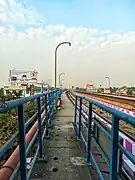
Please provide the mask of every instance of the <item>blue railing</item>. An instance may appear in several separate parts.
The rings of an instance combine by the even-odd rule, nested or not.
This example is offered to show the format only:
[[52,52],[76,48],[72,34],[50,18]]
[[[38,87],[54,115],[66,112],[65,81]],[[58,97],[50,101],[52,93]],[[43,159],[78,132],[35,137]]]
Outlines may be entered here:
[[[123,153],[135,166],[135,156],[130,153],[123,145],[123,142],[119,135],[119,124],[121,120],[126,121],[124,122],[128,123],[134,127],[135,127],[135,118],[122,112],[106,106],[100,103],[89,98],[88,98],[81,96],[71,95],[73,99],[75,106],[75,111],[74,126],[78,140],[79,140],[85,144],[86,162],[88,166],[93,165],[94,165],[97,173],[101,180],[104,180],[104,176],[93,154],[92,153],[92,145],[96,146],[100,151],[105,163],[108,165],[109,173],[109,178],[110,180],[121,179],[123,175],[122,171],[123,165],[123,159],[122,161]],[[112,128],[108,130],[105,126],[101,125],[96,119],[94,119],[92,115],[93,105],[98,107],[112,114]],[[105,136],[109,139],[110,143],[110,154],[109,161],[103,151],[101,153],[101,149],[99,145],[99,130],[104,133]],[[83,101],[87,102],[88,106],[88,113],[85,112],[83,108]],[[86,132],[85,134],[84,132],[84,128]]]
[[[33,96],[28,97],[10,101],[4,104],[0,107],[0,113],[4,113],[11,109],[16,108],[18,109],[18,120],[19,130],[12,137],[0,150],[0,158],[5,155],[9,148],[13,147],[12,146],[19,136],[19,152],[20,160],[17,165],[15,169],[12,167],[4,167],[4,166],[1,168],[9,168],[12,170],[12,174],[10,178],[11,179],[15,179],[20,171],[20,176],[22,180],[26,180],[30,178],[31,172],[36,160],[36,159],[39,154],[39,158],[43,158],[43,139],[45,135],[48,136],[48,125],[51,124],[51,119],[52,119],[55,107],[54,103],[57,102],[63,90],[58,90],[54,91],[45,93],[41,93]],[[33,116],[25,123],[24,118],[24,104],[29,102],[31,101],[36,101],[37,103],[37,112],[35,112]],[[27,172],[26,163],[26,158],[35,141],[37,137],[38,135],[38,146],[35,154],[31,163],[31,167]],[[37,118],[38,127],[32,138],[30,142],[26,144],[25,139],[26,131],[28,126],[35,122],[36,118]],[[43,126],[45,123],[45,127]]]

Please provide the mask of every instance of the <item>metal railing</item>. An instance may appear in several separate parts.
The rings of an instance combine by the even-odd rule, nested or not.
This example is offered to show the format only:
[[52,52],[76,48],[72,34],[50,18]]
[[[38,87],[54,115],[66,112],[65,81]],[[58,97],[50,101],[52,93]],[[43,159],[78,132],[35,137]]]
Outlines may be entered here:
[[[74,99],[75,109],[75,113],[74,122],[73,122],[76,133],[78,140],[79,140],[85,144],[86,162],[88,166],[94,166],[98,175],[101,180],[104,180],[104,176],[93,154],[92,153],[92,144],[97,147],[100,151],[105,163],[107,164],[109,171],[109,179],[112,180],[117,179],[121,179],[123,176],[122,170],[123,166],[123,153],[135,166],[135,156],[131,153],[123,146],[123,141],[121,137],[120,139],[119,132],[119,122],[122,120],[128,123],[134,127],[135,127],[135,118],[122,112],[121,112],[110,107],[108,107],[98,102],[86,97],[74,95]],[[93,105],[98,107],[112,114],[112,126],[109,130],[104,126],[97,121],[92,115]],[[99,145],[99,138],[100,136],[99,131],[103,133],[105,137],[109,139],[110,143],[110,152],[109,161],[107,158],[105,154],[101,149]],[[88,113],[85,112],[83,106],[83,101],[87,102],[88,106]],[[84,134],[84,128],[86,132]]]
[[[19,130],[12,137],[0,150],[0,158],[5,155],[6,152],[11,148],[18,137],[19,135],[19,146],[18,146],[10,157],[10,161],[7,161],[3,166],[0,171],[0,178],[15,179],[18,175],[19,172],[22,180],[26,180],[29,179],[32,171],[32,170],[38,155],[40,159],[41,158],[43,157],[43,139],[45,135],[48,136],[48,125],[51,124],[51,120],[53,116],[55,104],[54,106],[54,98],[56,98],[56,102],[57,102],[63,90],[55,90],[57,91],[52,91],[45,93],[41,93],[36,95],[7,102],[0,107],[0,113],[4,113],[11,109],[16,108],[17,108],[18,116],[18,122]],[[25,123],[24,118],[24,104],[29,102],[31,101],[36,101],[37,105],[37,112],[35,112],[33,116]],[[36,150],[36,152],[33,158],[32,159],[31,165],[29,170],[27,169],[26,164],[26,158],[34,143],[37,137],[38,137],[38,146]],[[34,124],[28,132],[26,135],[26,132],[27,128],[30,124],[34,123]],[[4,175],[4,172],[6,172],[5,175],[8,177],[3,177]],[[11,162],[12,159],[15,162]],[[12,167],[11,165],[13,163]],[[29,137],[32,136],[31,138]]]

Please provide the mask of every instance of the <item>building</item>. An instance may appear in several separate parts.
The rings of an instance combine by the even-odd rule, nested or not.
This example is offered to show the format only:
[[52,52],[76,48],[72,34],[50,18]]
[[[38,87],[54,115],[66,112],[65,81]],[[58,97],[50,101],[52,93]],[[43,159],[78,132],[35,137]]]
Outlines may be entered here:
[[88,91],[92,93],[94,93],[98,91],[96,87],[94,85],[90,83],[91,84],[86,84],[86,91]]
[[[35,87],[38,89],[41,89],[42,88],[42,84],[43,84],[39,79],[39,75],[37,71],[33,70],[34,71],[30,70],[18,70],[14,69],[9,71],[9,84],[5,86],[4,87],[4,93],[5,95],[9,93],[13,93],[11,92],[15,91],[19,92],[22,91],[22,95],[25,96],[27,96],[31,94],[31,93],[27,94],[26,91],[26,90],[28,86],[31,92],[31,88],[32,90],[33,89],[32,91],[34,91]],[[30,87],[34,87],[32,88]],[[35,92],[32,93],[33,94]]]
[[33,71],[25,70],[20,70],[12,69],[14,70],[10,70],[9,75],[9,85],[12,86],[25,86],[29,85],[28,86],[32,85],[37,86],[40,84],[41,86],[41,82],[39,81],[38,72],[34,70]]
[[121,95],[119,94],[123,95],[121,94],[126,95],[127,95],[128,89],[128,87],[124,86],[122,87],[120,87],[116,92],[116,94]]
[[104,88],[104,93],[108,94],[112,93],[110,91],[110,88]]

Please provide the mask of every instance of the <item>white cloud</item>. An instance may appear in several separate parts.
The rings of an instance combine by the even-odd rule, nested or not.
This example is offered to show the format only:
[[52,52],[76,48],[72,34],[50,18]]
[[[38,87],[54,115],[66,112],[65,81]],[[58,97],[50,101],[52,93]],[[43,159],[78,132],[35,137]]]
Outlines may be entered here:
[[64,71],[66,73],[65,80],[65,85],[72,84],[83,86],[87,83],[91,81],[98,85],[107,83],[104,78],[106,76],[110,76],[114,84],[134,83],[134,72],[135,62],[134,64],[135,55],[134,51],[135,45],[135,32],[128,33],[114,32],[110,31],[105,33],[100,30],[94,30],[90,28],[76,27],[67,27],[63,25],[59,25],[55,26],[49,25],[45,27],[34,28],[30,28],[24,31],[17,31],[13,26],[5,27],[0,27],[0,62],[3,66],[0,66],[1,76],[0,85],[2,85],[7,82],[8,76],[8,70],[12,68],[25,69],[37,69],[41,75],[41,79],[47,80],[51,78],[53,69],[54,50],[57,44],[62,41],[72,41],[72,47],[68,47],[65,45],[59,49],[58,54],[58,72]]
[[26,6],[27,5],[22,2],[18,2],[15,0],[0,0],[0,23],[7,25],[11,24],[12,25],[18,26],[31,25],[40,25],[45,22],[44,21],[43,17],[37,13],[34,9],[34,8]]
[[[0,22],[3,26],[0,27],[0,69],[1,75],[0,82],[0,86],[7,82],[8,76],[8,70],[13,68],[24,69],[37,69],[41,75],[41,79],[46,80],[51,78],[53,69],[54,52],[56,45],[62,41],[71,41],[72,45],[70,48],[65,45],[60,48],[58,52],[58,72],[64,71],[66,73],[65,80],[65,85],[71,84],[83,86],[91,81],[98,85],[106,83],[105,82],[104,76],[110,76],[114,84],[134,83],[135,51],[134,53],[135,45],[135,32],[131,32],[125,33],[121,31],[103,30],[81,27],[68,27],[64,25],[48,25],[44,26],[44,19],[31,7],[27,7],[26,4],[13,0],[0,0]],[[19,31],[15,28],[18,26],[24,26],[26,25],[31,26],[25,30]],[[38,28],[33,27],[38,24]]]

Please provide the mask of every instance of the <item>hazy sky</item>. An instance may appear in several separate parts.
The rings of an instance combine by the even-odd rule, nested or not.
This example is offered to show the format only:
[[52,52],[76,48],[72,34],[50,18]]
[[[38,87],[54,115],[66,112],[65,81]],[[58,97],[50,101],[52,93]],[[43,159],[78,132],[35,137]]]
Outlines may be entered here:
[[111,79],[111,85],[135,85],[135,20],[135,0],[0,0],[0,82],[0,87],[8,82],[9,69],[15,68],[20,70],[25,69],[32,70],[36,69],[40,74],[40,79],[51,83],[53,78],[54,51],[57,44],[63,41],[70,41],[73,45],[70,47],[64,45],[59,48],[58,55],[58,73],[65,72],[64,81],[64,85],[67,86],[70,84],[77,86],[84,86],[88,83],[93,83],[98,86],[101,84],[107,87],[108,83],[104,76],[109,76]]

